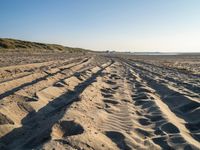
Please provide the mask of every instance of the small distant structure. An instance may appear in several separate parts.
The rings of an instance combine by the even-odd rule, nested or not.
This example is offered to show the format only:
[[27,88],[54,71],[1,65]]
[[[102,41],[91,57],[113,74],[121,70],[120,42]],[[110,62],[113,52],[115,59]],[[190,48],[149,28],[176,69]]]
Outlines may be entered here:
[[106,50],[106,53],[115,53],[115,51],[113,50]]

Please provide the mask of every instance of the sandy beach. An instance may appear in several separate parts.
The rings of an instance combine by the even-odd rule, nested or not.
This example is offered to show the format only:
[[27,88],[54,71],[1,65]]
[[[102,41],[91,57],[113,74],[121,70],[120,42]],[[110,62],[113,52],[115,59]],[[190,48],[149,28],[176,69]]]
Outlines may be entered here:
[[0,69],[1,80],[0,81],[0,139],[1,149],[92,149],[108,149],[112,150],[121,149],[200,149],[199,124],[200,107],[199,98],[200,84],[198,76],[200,75],[197,66],[195,73],[180,69],[181,63],[187,62],[187,68],[190,68],[190,57],[186,59],[180,56],[175,66],[166,66],[165,60],[158,55],[156,60],[151,56],[143,56],[137,57],[133,56],[113,55],[100,55],[94,54],[67,58],[62,60],[56,58],[46,62],[33,63],[11,66],[5,66]]

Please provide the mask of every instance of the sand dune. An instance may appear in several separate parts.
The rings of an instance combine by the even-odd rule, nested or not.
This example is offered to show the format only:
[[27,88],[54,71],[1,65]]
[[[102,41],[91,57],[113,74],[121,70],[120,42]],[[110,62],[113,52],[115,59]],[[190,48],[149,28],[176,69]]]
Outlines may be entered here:
[[175,68],[167,68],[160,64],[155,65],[153,62],[138,61],[137,59],[127,59],[126,57],[116,56],[85,55],[64,60],[60,60],[56,59],[51,61],[4,67],[0,68],[0,104],[0,149],[79,149],[94,150],[108,149],[113,150],[120,149],[124,150],[135,149],[200,149],[200,122],[199,118],[200,114],[200,83],[197,77],[199,73],[189,73],[183,72]]

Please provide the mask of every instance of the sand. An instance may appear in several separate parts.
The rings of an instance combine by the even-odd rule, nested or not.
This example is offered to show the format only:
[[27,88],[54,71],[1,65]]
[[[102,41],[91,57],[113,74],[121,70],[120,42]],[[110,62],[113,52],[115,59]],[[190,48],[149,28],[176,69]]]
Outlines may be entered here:
[[[189,58],[183,63],[181,58],[176,60],[176,64],[170,65],[162,58],[153,59],[150,56],[137,59],[133,56],[106,55],[102,56],[98,55],[94,55],[76,56],[64,59],[53,59],[37,63],[33,63],[18,65],[5,66],[0,69],[0,105],[0,149],[14,149],[18,150],[29,149],[67,149],[72,150],[76,149],[81,150],[107,150],[156,149],[200,149],[200,85],[198,67],[196,69],[193,62],[191,66],[195,72],[189,72],[190,68],[188,64],[195,61]],[[179,68],[187,61],[187,71]]]

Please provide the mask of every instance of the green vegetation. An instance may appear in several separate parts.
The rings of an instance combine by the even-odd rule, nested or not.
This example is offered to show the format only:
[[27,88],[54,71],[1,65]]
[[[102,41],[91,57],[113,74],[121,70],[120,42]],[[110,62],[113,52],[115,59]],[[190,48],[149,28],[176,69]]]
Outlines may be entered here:
[[69,53],[84,52],[88,52],[91,50],[88,50],[80,48],[65,47],[65,46],[54,44],[48,44],[33,42],[19,40],[13,39],[0,38],[0,52],[12,51],[27,52],[65,52]]

